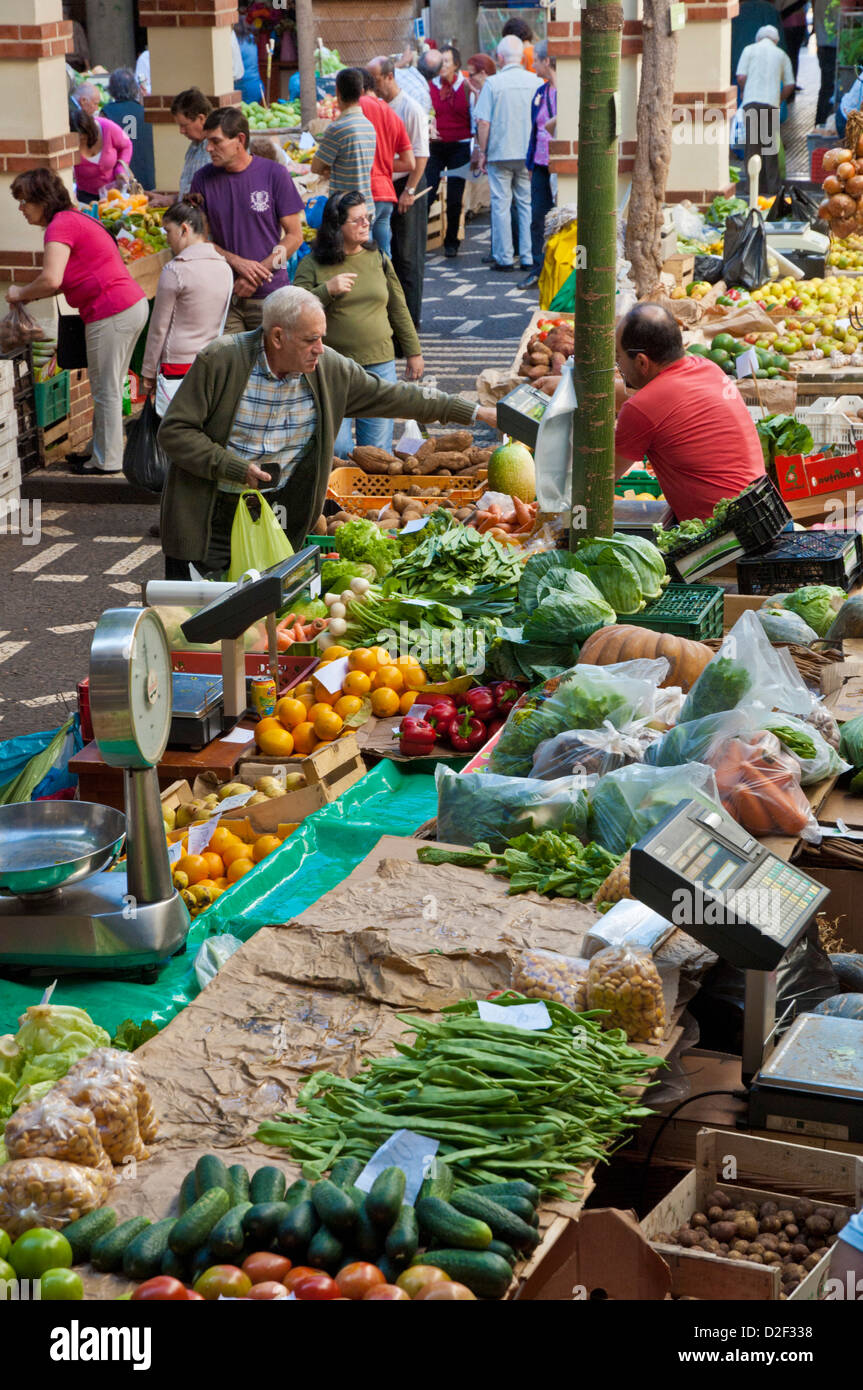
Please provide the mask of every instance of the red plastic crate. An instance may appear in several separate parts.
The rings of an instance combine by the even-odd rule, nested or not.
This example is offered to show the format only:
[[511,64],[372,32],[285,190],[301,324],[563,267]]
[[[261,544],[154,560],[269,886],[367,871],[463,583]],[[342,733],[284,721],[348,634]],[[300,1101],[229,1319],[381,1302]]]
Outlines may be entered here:
[[825,175],[823,168],[823,159],[829,146],[825,146],[812,151],[810,159],[810,181],[821,183]]

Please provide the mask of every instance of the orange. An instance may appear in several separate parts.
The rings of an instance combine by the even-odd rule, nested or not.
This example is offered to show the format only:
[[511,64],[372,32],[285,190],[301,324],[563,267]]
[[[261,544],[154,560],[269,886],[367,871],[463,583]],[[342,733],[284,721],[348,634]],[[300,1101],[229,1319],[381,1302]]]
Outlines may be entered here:
[[393,658],[387,650],[378,646],[370,649],[375,658],[375,669],[384,666],[393,664]]
[[257,863],[266,856],[275,850],[280,847],[281,842],[277,835],[262,835],[255,842],[252,853],[253,862]]
[[296,686],[292,688],[292,695],[297,698],[301,698],[305,694],[313,692],[313,683],[310,679],[300,682]]
[[374,649],[359,647],[351,652],[349,658],[349,668],[350,672],[358,671],[368,673],[373,673],[378,664],[377,656]]
[[236,845],[228,847],[223,853],[222,858],[226,874],[230,878],[229,870],[231,865],[238,859],[243,859],[248,858],[251,852],[251,847],[239,841]]
[[402,673],[406,690],[416,691],[422,689],[427,683],[427,677],[425,672],[418,666],[403,669]]
[[332,714],[333,710],[332,705],[327,702],[323,702],[319,701],[309,709],[307,718],[309,722],[314,723],[318,716],[322,714]]
[[209,850],[220,856],[229,846],[241,843],[240,838],[230,830],[227,826],[219,825],[214,831],[210,839]]
[[243,876],[254,868],[254,862],[250,859],[245,857],[235,859],[228,870],[227,876],[230,883],[235,883]]
[[400,696],[399,703],[399,711],[403,716],[409,713],[417,697],[415,692],[411,691],[407,691]]
[[196,884],[207,877],[210,871],[206,861],[202,855],[186,855],[180,859],[176,866],[176,871],[187,875],[190,885]]
[[317,698],[313,690],[303,692],[297,696],[298,701],[303,705],[307,718],[308,712],[317,702]]
[[269,728],[276,728],[280,727],[280,721],[274,716],[268,716],[259,720],[255,727],[255,735],[257,740],[258,734],[265,731]]
[[219,854],[209,849],[200,856],[205,860],[207,865],[209,878],[215,880],[224,874],[224,864]]
[[404,680],[402,672],[392,664],[387,664],[379,667],[372,679],[372,689],[388,688],[398,693],[404,689]]
[[333,709],[329,708],[319,711],[313,721],[314,733],[323,741],[329,741],[338,737],[343,727],[343,721]]
[[363,702],[361,696],[347,694],[341,696],[336,702],[333,708],[335,712],[342,720],[346,720],[359,712],[362,707]]
[[380,687],[372,692],[371,699],[373,714],[379,717],[388,717],[398,714],[400,709],[399,696],[395,691],[387,687]]
[[306,708],[300,699],[289,697],[282,697],[276,705],[276,716],[285,728],[290,729],[306,719]]
[[403,670],[419,667],[419,663],[415,657],[408,655],[398,657],[393,660],[392,664]]
[[323,652],[319,659],[319,666],[338,659],[342,659],[350,655],[348,648],[335,644]]
[[311,753],[316,746],[318,742],[312,722],[307,721],[295,727],[293,732],[294,738],[294,747],[296,752],[303,755]]
[[342,689],[346,696],[363,696],[371,690],[371,678],[365,671],[352,669],[345,678]]
[[256,742],[258,747],[264,754],[274,757],[288,757],[294,752],[294,740],[290,731],[284,728],[279,721],[274,721],[276,728],[269,728],[261,734],[256,729]]
[[216,880],[216,887],[220,889],[223,892],[229,885],[229,880],[226,876],[222,876]]

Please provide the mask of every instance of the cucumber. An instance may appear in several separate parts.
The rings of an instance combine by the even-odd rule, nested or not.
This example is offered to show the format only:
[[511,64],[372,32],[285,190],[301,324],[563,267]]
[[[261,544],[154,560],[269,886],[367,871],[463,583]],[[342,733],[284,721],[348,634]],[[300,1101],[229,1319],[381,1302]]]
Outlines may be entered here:
[[283,1200],[288,1204],[293,1206],[303,1201],[310,1201],[313,1188],[313,1183],[307,1180],[301,1178],[288,1187]]
[[205,1244],[213,1227],[230,1208],[230,1198],[223,1187],[213,1187],[204,1192],[182,1217],[178,1219],[169,1237],[170,1248],[177,1254],[185,1255]]
[[273,1166],[267,1166],[257,1169],[251,1179],[249,1190],[249,1199],[253,1204],[276,1203],[281,1202],[284,1198],[287,1184],[285,1175],[281,1170]]
[[142,1217],[135,1217],[115,1227],[97,1239],[91,1247],[90,1261],[94,1268],[100,1272],[111,1273],[118,1271],[121,1267],[125,1249],[142,1231],[151,1225],[149,1219]]
[[340,1238],[325,1226],[321,1226],[313,1236],[308,1246],[307,1255],[310,1265],[315,1268],[323,1268],[329,1272],[338,1269],[342,1261],[344,1253],[344,1247]]
[[488,1247],[493,1237],[492,1230],[486,1222],[463,1213],[438,1197],[421,1198],[417,1203],[416,1213],[419,1224],[425,1233],[439,1243],[463,1249],[482,1250]]
[[337,1160],[330,1172],[330,1181],[339,1186],[349,1187],[353,1185],[365,1166],[361,1159],[345,1157]]
[[385,1252],[390,1261],[397,1267],[403,1268],[408,1265],[417,1251],[419,1244],[419,1237],[417,1217],[413,1207],[407,1205],[403,1205],[399,1216],[387,1236],[385,1244]]
[[185,1284],[189,1272],[188,1263],[185,1258],[176,1254],[168,1246],[164,1251],[161,1259],[159,1271],[160,1274],[176,1278]]
[[186,1175],[181,1186],[178,1201],[178,1210],[180,1217],[184,1214],[197,1198],[197,1183],[195,1171],[193,1168]]
[[117,1223],[117,1214],[112,1208],[102,1207],[87,1214],[63,1228],[63,1232],[72,1247],[73,1264],[84,1263],[89,1257],[91,1249],[96,1240],[114,1229]]
[[455,1209],[466,1216],[485,1223],[490,1229],[494,1238],[505,1242],[513,1248],[533,1250],[539,1242],[539,1236],[536,1230],[513,1211],[475,1192],[466,1191],[455,1194],[451,1203]]
[[399,1274],[401,1272],[386,1255],[381,1255],[375,1262],[378,1268],[384,1276],[385,1280],[388,1284],[395,1284]]
[[191,1257],[188,1268],[188,1280],[192,1285],[205,1270],[219,1263],[218,1259],[208,1243],[196,1250]]
[[228,1171],[228,1183],[227,1190],[232,1207],[249,1202],[250,1182],[249,1175],[243,1164],[231,1165]]
[[127,1245],[123,1253],[122,1268],[124,1275],[132,1280],[144,1281],[159,1274],[163,1255],[168,1246],[169,1235],[175,1224],[176,1218],[168,1218],[153,1224],[144,1230]]
[[196,1194],[199,1199],[208,1190],[219,1187],[227,1190],[229,1181],[227,1168],[222,1160],[213,1154],[204,1154],[197,1162],[195,1166],[196,1184]]
[[383,1248],[385,1235],[384,1231],[372,1221],[363,1205],[359,1212],[352,1236],[353,1242],[360,1254],[362,1259],[375,1263]]
[[315,1184],[312,1194],[312,1204],[322,1224],[329,1228],[332,1233],[338,1235],[351,1231],[355,1226],[358,1214],[357,1207],[353,1199],[344,1189],[337,1186],[330,1180],[324,1179]]
[[241,1219],[245,1238],[253,1243],[255,1251],[268,1251],[275,1237],[280,1224],[291,1210],[283,1201],[251,1204]]
[[373,1222],[389,1230],[398,1218],[404,1201],[406,1181],[405,1174],[400,1168],[393,1166],[382,1171],[375,1180],[365,1200],[365,1209]]
[[487,1252],[498,1255],[505,1259],[513,1268],[517,1262],[518,1257],[515,1251],[506,1243],[494,1238],[487,1248]]
[[525,1180],[510,1180],[478,1185],[470,1190],[497,1201],[500,1196],[512,1195],[524,1197],[535,1207],[540,1203],[540,1192],[538,1188]]
[[436,1197],[449,1202],[455,1189],[455,1179],[451,1168],[443,1161],[434,1159],[429,1174],[424,1181],[419,1193],[419,1197]]
[[217,1222],[210,1232],[209,1243],[218,1258],[227,1262],[235,1262],[235,1258],[241,1254],[244,1248],[246,1237],[243,1226],[243,1218],[253,1205],[247,1201],[235,1205],[222,1217]]
[[538,1215],[531,1203],[524,1198],[513,1194],[502,1194],[497,1197],[488,1198],[487,1194],[477,1194],[494,1202],[498,1207],[506,1209],[518,1216],[529,1225],[535,1224],[538,1220]]
[[464,1283],[478,1297],[493,1299],[503,1298],[512,1279],[512,1271],[507,1260],[486,1250],[441,1249],[415,1256],[412,1264],[430,1265],[444,1270],[454,1282]]
[[291,1256],[295,1263],[304,1257],[308,1246],[320,1223],[311,1200],[300,1202],[288,1208],[286,1214],[278,1225],[275,1236],[277,1248],[281,1253]]

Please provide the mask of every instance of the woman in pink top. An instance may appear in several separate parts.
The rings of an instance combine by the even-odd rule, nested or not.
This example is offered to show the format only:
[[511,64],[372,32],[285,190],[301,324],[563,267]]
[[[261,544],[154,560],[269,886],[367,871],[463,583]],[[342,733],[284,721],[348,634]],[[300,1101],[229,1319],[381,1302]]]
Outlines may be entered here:
[[[68,189],[56,173],[46,169],[37,169],[18,175],[10,188],[28,225],[44,228],[45,249],[42,273],[27,286],[12,285],[6,296],[9,303],[46,299],[62,293],[71,307],[78,310],[85,325],[88,373],[94,411],[92,444],[87,453],[66,455],[74,470],[86,473],[121,472],[123,452],[122,389],[136,342],[147,321],[147,301],[142,289],[129,274],[113,238],[97,220],[74,208]],[[93,467],[83,466],[92,455]]]
[[149,328],[142,369],[142,386],[147,393],[156,392],[155,404],[158,415],[162,416],[198,352],[222,333],[234,286],[233,273],[224,258],[206,238],[206,225],[202,209],[181,199],[166,210],[161,221],[174,258],[161,272]]
[[85,110],[70,103],[70,122],[73,132],[78,133],[80,158],[74,167],[74,175],[79,201],[86,203],[97,201],[101,188],[113,184],[119,179],[131,182],[132,176],[129,165],[133,155],[133,144],[120,126],[105,117],[92,115]]

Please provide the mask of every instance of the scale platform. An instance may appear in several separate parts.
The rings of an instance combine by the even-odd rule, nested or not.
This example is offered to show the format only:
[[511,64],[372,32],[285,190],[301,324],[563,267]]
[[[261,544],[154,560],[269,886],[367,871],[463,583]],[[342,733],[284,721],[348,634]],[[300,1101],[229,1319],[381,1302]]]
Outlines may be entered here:
[[168,742],[170,747],[201,749],[223,733],[223,680],[221,676],[183,672],[172,672],[172,691],[173,701],[171,722]]
[[750,1094],[750,1123],[755,1128],[855,1142],[863,1142],[863,1021],[825,1015],[803,1014],[796,1019],[754,1079]]

